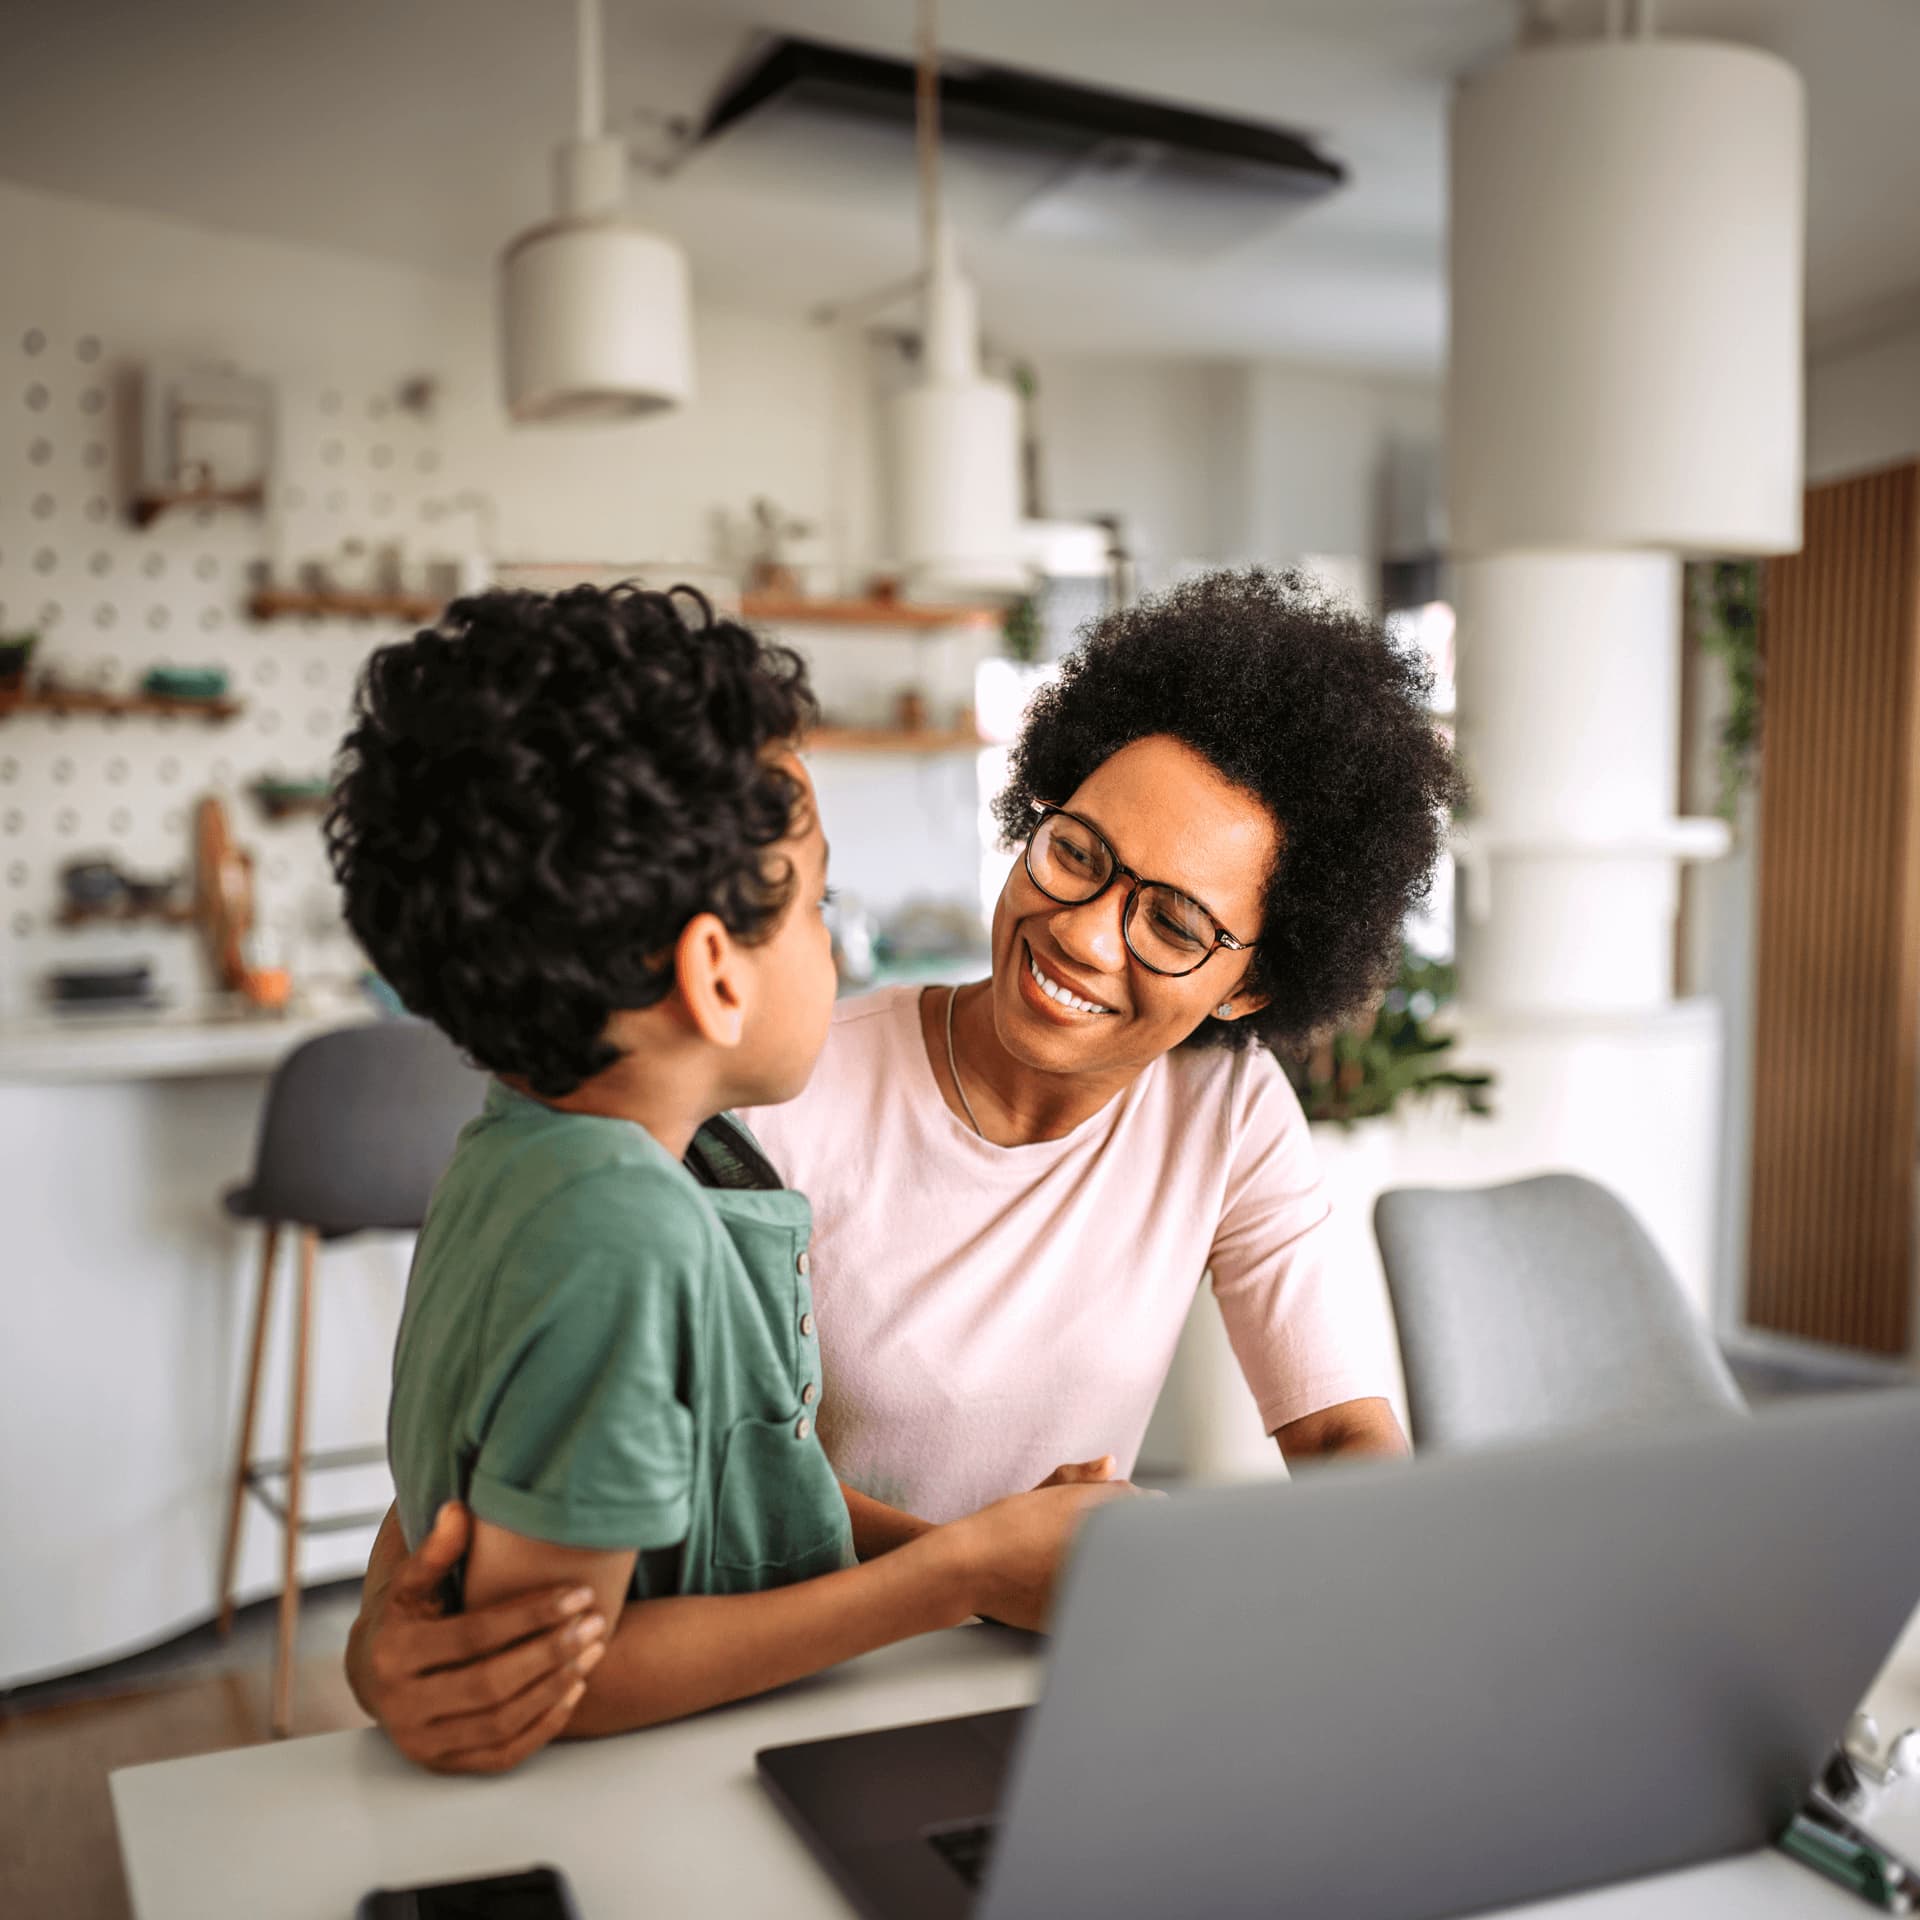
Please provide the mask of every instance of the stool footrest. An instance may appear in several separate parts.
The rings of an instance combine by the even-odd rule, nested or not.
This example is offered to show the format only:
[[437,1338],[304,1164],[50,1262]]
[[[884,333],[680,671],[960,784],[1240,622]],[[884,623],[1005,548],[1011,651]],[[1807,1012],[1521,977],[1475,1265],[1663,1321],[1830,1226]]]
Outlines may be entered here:
[[[297,1530],[303,1535],[337,1532],[377,1525],[385,1516],[385,1509],[314,1516],[303,1516]],[[283,1527],[287,1525],[287,1513],[284,1505],[278,1497],[263,1487],[255,1486],[249,1488],[255,1498]]]
[[[291,1463],[286,1458],[251,1461],[242,1473],[246,1490],[284,1527],[289,1523],[284,1501],[265,1483],[286,1477]],[[323,1471],[383,1465],[387,1457],[383,1446],[366,1446],[309,1452],[301,1455],[302,1470]],[[297,1531],[302,1535],[340,1532],[376,1525],[384,1518],[385,1510],[357,1511],[301,1518]]]
[[[384,1446],[367,1445],[357,1447],[309,1452],[301,1456],[303,1469],[321,1471],[384,1464],[387,1456]],[[292,1463],[286,1457],[251,1461],[246,1467],[245,1476],[250,1485],[264,1478],[285,1477]]]
[[385,1517],[386,1509],[366,1510],[303,1519],[299,1528],[301,1535],[325,1534],[377,1527]]

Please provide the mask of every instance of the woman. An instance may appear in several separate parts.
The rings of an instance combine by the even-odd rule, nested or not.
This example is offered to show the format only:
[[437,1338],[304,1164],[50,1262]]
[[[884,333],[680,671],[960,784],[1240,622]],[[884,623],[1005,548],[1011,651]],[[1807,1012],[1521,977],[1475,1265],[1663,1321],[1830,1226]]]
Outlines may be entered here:
[[[844,1484],[859,1551],[869,1556],[1044,1478],[1053,1461],[1093,1461],[1053,1477],[1128,1475],[1202,1271],[1208,1271],[1262,1421],[1287,1458],[1405,1449],[1387,1396],[1388,1346],[1358,1277],[1328,1270],[1327,1209],[1305,1121],[1274,1056],[1356,1011],[1385,983],[1405,918],[1427,889],[1457,783],[1449,751],[1427,713],[1428,676],[1372,623],[1295,575],[1214,573],[1101,621],[1029,712],[996,813],[1007,843],[1022,846],[993,916],[991,979],[957,989],[892,989],[843,1005],[808,1090],[788,1106],[747,1115],[775,1168],[814,1202],[811,1278],[827,1381],[821,1434]],[[383,1529],[348,1664],[358,1695],[414,1759],[466,1771],[510,1765],[544,1738],[580,1647],[567,1595],[539,1594],[442,1621],[433,1591],[465,1542],[457,1512],[409,1560]]]

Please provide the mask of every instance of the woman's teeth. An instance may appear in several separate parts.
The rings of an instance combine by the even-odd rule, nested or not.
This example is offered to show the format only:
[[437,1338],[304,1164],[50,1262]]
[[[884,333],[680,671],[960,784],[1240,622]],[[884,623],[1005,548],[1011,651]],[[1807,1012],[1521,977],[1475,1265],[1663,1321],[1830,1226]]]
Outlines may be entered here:
[[1059,1003],[1075,1010],[1093,1014],[1109,1014],[1114,1010],[1080,998],[1042,973],[1029,948],[1029,969],[1036,983],[1047,996]]

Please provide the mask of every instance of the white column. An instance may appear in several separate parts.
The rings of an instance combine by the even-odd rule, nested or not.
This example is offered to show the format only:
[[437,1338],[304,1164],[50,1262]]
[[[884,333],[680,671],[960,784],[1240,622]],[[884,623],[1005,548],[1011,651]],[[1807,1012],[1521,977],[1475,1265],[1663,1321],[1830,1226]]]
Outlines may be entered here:
[[1542,554],[1463,561],[1457,571],[1456,595],[1462,635],[1458,679],[1460,749],[1477,799],[1458,846],[1465,890],[1459,932],[1460,962],[1477,1004],[1506,1009],[1604,1011],[1662,1007],[1670,1001],[1678,860],[1724,852],[1728,836],[1722,822],[1672,818],[1678,759],[1680,561],[1662,554]]

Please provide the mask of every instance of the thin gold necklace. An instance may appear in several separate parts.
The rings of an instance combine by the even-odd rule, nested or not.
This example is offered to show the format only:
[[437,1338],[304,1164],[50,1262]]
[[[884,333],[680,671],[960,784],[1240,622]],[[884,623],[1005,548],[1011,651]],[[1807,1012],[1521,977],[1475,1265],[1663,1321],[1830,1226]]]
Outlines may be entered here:
[[955,1089],[968,1120],[977,1136],[984,1140],[984,1132],[979,1123],[958,1074],[953,1031],[954,1009],[958,988],[950,988],[945,1017],[946,1046],[950,1072]]

